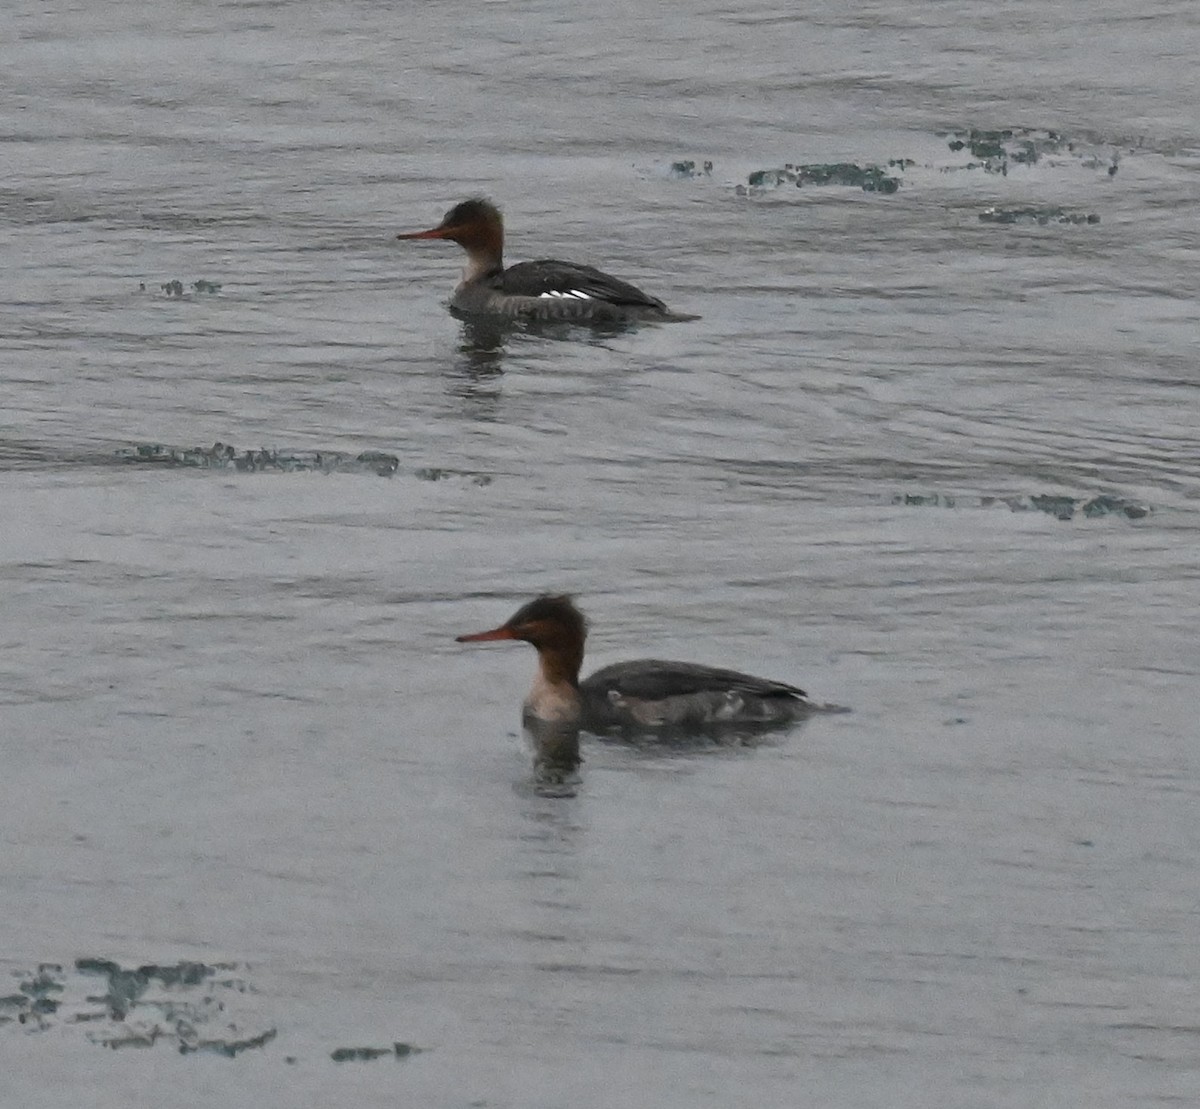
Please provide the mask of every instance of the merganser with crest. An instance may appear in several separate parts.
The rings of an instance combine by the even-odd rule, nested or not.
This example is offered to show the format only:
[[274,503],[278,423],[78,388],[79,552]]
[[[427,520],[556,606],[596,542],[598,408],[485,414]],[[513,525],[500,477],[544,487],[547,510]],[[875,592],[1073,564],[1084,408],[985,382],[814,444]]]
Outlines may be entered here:
[[551,259],[520,263],[503,268],[503,223],[500,211],[487,199],[475,198],[461,202],[447,212],[440,225],[428,230],[398,234],[400,240],[452,240],[468,253],[462,280],[455,290],[450,306],[459,315],[572,322],[586,324],[619,324],[640,321],[676,321],[696,319],[696,316],[673,313],[663,302],[632,285],[587,265]]
[[768,730],[790,724],[818,711],[846,711],[837,706],[814,703],[803,690],[791,685],[702,664],[646,659],[612,664],[579,681],[588,624],[570,596],[543,595],[525,605],[494,630],[457,636],[457,642],[520,640],[534,645],[539,657],[538,673],[524,705],[523,722],[538,747],[539,759],[569,766],[578,764],[578,733],[675,734]]

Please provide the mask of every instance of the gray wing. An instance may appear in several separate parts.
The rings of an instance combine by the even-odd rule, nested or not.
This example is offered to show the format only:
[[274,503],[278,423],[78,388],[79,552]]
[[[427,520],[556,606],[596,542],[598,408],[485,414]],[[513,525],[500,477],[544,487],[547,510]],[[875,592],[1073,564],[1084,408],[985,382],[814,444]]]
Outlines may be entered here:
[[590,266],[552,259],[545,259],[512,265],[499,276],[499,290],[507,295],[535,297],[574,297],[578,299],[590,299],[621,306],[649,308],[667,312],[666,305],[660,300],[647,294],[635,286]]
[[614,664],[603,668],[586,679],[580,687],[587,693],[607,697],[611,691],[619,696],[649,701],[719,692],[734,692],[764,698],[778,698],[788,700],[807,700],[807,694],[800,688],[784,683],[761,678],[735,671],[698,664],[661,660],[646,659]]

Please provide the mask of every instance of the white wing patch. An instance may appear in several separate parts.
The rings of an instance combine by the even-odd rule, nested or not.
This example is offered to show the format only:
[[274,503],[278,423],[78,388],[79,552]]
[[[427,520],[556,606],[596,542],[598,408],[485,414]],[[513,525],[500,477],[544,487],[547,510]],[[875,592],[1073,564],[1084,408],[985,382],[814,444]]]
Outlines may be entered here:
[[574,299],[585,300],[593,299],[588,293],[578,290],[572,290],[566,291],[554,290],[541,293],[538,298]]

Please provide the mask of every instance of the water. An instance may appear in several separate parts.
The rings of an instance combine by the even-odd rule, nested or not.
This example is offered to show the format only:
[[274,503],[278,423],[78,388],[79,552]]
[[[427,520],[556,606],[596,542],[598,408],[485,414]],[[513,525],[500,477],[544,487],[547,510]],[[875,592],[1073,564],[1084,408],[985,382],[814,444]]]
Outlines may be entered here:
[[[888,3],[794,9],[554,5],[188,4],[15,7],[0,22],[5,177],[0,184],[4,409],[0,413],[4,904],[0,960],[12,990],[46,961],[65,998],[56,1014],[0,1025],[5,1103],[512,1106],[1122,1106],[1195,1101],[1197,670],[1195,371],[1200,16],[1188,4]],[[578,797],[539,797],[516,723],[533,662],[527,648],[468,649],[452,642],[546,589],[574,591],[593,620],[590,665],[646,654],[739,666],[855,708],[749,749],[667,752],[588,743]],[[511,260],[557,254],[602,265],[702,320],[626,334],[479,340],[443,310],[461,261],[452,246],[393,242],[476,191],[505,206]],[[219,963],[216,1016],[190,991],[199,1038],[277,1037],[232,1059],[177,1053],[174,1033],[145,1049],[96,1046],[166,1019],[146,1000],[122,1023],[97,1008],[102,982],[72,966],[87,957],[138,964]],[[113,452],[140,442],[204,447],[218,440],[245,448],[392,453],[397,474],[246,473],[117,465]],[[750,172],[791,162],[870,162],[914,160],[894,196],[833,187],[737,193]],[[946,134],[974,128],[1052,129],[1074,146],[1003,175],[964,169]],[[1099,224],[988,225],[978,213],[993,205],[1097,214]],[[1150,507],[1149,515],[1056,516],[1031,507],[1038,495]],[[403,1042],[424,1050],[400,1059],[333,1063],[334,1049]],[[714,162],[711,177],[672,178],[678,159]]]

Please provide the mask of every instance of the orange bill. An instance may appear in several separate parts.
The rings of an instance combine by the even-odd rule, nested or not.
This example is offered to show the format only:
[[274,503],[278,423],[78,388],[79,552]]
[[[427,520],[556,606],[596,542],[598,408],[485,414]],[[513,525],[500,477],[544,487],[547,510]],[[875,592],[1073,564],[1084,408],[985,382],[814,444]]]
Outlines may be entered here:
[[456,637],[456,642],[479,642],[517,639],[511,628],[505,625],[492,630],[477,633],[460,635]]

